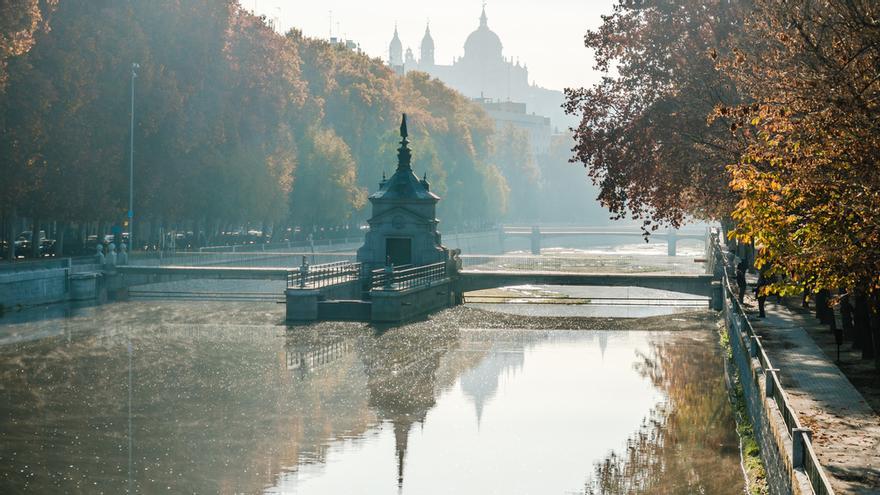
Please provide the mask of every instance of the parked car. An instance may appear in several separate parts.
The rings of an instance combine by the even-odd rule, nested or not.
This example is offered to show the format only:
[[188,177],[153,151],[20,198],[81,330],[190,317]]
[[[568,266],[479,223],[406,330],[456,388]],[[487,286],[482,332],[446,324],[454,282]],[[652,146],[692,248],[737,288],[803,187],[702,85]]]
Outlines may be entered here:
[[[24,231],[18,235],[15,241],[16,257],[28,257],[32,256],[32,239],[33,235],[32,231]],[[45,231],[40,230],[39,233],[39,257],[54,256],[55,252],[55,240],[46,238]]]

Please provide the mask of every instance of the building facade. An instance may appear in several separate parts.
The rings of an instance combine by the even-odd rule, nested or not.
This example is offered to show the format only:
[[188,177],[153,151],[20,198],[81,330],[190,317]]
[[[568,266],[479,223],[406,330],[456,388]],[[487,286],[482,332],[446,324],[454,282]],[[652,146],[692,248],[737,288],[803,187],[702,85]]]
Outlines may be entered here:
[[389,49],[389,65],[400,74],[413,70],[421,71],[439,79],[468,97],[479,100],[483,104],[490,102],[499,103],[515,102],[526,105],[530,113],[518,109],[513,113],[549,118],[551,127],[546,130],[548,135],[552,128],[565,129],[573,125],[573,119],[565,114],[561,107],[565,97],[561,91],[546,89],[529,82],[528,67],[512,57],[505,57],[500,37],[489,28],[488,18],[484,6],[477,29],[466,38],[463,57],[454,58],[451,65],[437,64],[434,54],[435,44],[428,25],[420,45],[420,56],[418,61],[409,47],[405,53],[396,28]]

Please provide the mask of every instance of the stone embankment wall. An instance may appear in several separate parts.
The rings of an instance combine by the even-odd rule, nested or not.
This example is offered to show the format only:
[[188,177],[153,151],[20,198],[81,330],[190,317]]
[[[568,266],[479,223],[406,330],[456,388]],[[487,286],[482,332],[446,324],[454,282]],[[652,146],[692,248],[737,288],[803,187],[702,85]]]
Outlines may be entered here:
[[69,258],[62,259],[4,265],[0,269],[0,311],[18,307],[71,300],[92,299],[98,297],[101,289],[101,266],[88,263],[73,264]]
[[750,340],[744,326],[748,324],[746,317],[732,299],[732,294],[725,290],[724,303],[724,317],[733,357],[742,386],[748,414],[764,461],[768,485],[771,494],[792,495],[810,495],[814,493],[803,470],[793,468],[792,442],[781,412],[774,399],[767,394],[767,381],[759,360],[753,356]]

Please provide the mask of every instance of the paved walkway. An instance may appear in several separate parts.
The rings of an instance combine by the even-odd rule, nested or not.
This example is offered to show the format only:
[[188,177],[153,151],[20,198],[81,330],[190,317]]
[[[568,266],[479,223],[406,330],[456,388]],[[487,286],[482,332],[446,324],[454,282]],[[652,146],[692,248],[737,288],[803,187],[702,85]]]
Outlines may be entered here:
[[782,383],[802,424],[812,429],[815,448],[837,494],[880,494],[880,414],[875,412],[834,363],[834,357],[826,355],[810,336],[807,329],[818,325],[817,320],[805,312],[791,309],[782,305],[770,303],[773,298],[767,298],[766,319],[758,319],[756,309],[750,316],[753,327],[761,337],[770,361],[779,369]]

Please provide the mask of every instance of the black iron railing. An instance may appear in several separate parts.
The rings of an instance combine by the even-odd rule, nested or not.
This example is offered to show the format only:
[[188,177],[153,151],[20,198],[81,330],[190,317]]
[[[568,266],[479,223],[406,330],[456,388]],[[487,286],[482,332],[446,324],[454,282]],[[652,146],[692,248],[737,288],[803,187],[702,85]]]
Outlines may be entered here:
[[401,290],[428,285],[433,282],[447,277],[447,266],[446,261],[432,264],[413,267],[409,265],[398,267],[381,268],[371,272],[371,288],[379,290]]
[[357,262],[342,261],[338,262],[316,265],[310,265],[304,264],[288,275],[288,288],[314,289],[359,280],[361,275],[362,265]]

